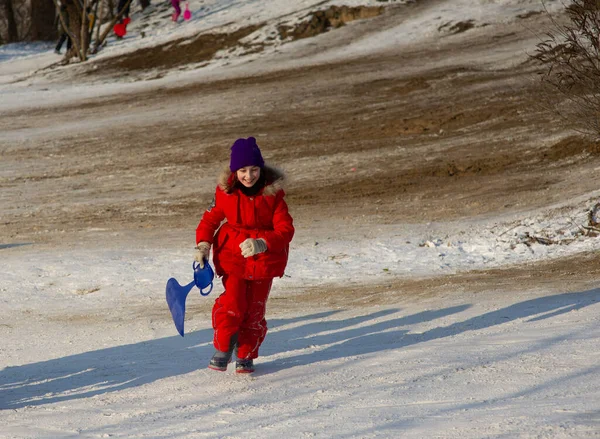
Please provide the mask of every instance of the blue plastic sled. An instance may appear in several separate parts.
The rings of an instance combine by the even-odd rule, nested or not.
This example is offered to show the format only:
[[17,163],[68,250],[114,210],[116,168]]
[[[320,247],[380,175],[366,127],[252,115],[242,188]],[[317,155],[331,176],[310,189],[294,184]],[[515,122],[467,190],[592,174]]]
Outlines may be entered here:
[[[214,273],[208,261],[204,264],[204,268],[200,268],[197,262],[193,262],[194,277],[194,281],[184,286],[180,285],[175,278],[171,278],[167,281],[166,290],[166,300],[176,328],[180,335],[184,337],[185,305],[187,296],[193,287],[197,286],[202,296],[207,296],[212,291],[213,285]],[[208,291],[204,293],[203,289],[210,287]]]

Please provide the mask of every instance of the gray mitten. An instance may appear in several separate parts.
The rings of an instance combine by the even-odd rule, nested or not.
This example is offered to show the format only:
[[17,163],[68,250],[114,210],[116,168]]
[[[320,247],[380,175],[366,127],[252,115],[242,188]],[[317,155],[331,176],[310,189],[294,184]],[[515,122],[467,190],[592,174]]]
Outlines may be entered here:
[[239,246],[241,250],[242,255],[246,258],[253,256],[257,254],[265,252],[267,249],[267,245],[265,240],[261,238],[257,239],[248,238],[243,242]]

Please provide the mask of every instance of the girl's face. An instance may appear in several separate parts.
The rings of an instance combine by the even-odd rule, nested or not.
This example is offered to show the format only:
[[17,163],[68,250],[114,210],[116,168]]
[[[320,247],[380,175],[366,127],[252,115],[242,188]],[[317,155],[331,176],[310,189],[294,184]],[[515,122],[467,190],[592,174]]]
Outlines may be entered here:
[[260,172],[261,168],[256,166],[248,166],[238,169],[236,172],[237,179],[246,187],[249,188],[253,186],[258,180],[260,176]]

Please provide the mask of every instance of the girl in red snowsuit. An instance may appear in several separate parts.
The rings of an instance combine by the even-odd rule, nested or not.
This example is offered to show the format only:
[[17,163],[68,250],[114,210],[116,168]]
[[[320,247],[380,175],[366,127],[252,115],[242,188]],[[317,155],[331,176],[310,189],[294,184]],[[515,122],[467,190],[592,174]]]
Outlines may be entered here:
[[255,138],[237,139],[231,148],[230,166],[220,177],[213,202],[204,214],[196,230],[197,252],[195,258],[202,267],[207,260],[212,246],[216,275],[221,276],[225,290],[216,300],[212,312],[215,353],[208,367],[216,370],[225,371],[235,348],[237,348],[236,373],[249,373],[254,371],[253,359],[258,357],[259,348],[267,333],[267,326],[265,318],[266,303],[274,277],[282,277],[288,260],[289,244],[294,234],[293,221],[284,198],[283,183],[285,174],[265,164]]

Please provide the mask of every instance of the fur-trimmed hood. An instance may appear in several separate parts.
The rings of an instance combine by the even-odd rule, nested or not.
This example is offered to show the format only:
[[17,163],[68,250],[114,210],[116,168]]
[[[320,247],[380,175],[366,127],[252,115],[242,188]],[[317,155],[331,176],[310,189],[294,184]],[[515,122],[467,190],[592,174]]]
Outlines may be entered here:
[[[273,196],[279,191],[284,189],[286,178],[285,174],[282,170],[266,165],[262,168],[265,178],[265,187],[263,191],[263,196]],[[224,192],[229,193],[233,191],[236,180],[235,173],[231,172],[228,165],[223,170],[218,179],[218,185]]]

